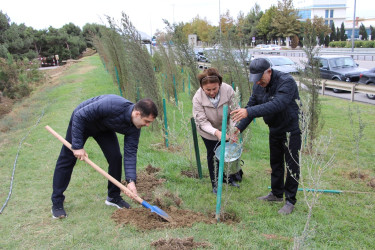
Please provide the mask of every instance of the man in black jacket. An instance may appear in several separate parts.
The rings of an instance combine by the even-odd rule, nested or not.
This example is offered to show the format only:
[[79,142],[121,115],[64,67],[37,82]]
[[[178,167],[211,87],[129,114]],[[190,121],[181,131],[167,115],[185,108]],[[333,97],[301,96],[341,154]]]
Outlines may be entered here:
[[[88,156],[84,148],[84,144],[89,137],[93,137],[99,145],[104,154],[109,165],[108,173],[117,180],[121,182],[122,168],[122,157],[119,144],[116,133],[124,134],[124,167],[127,186],[133,193],[137,194],[136,185],[136,167],[137,153],[141,127],[148,126],[154,121],[158,114],[157,108],[154,102],[150,99],[143,99],[134,104],[122,97],[115,95],[102,95],[87,100],[78,105],[72,114],[65,139],[72,144],[73,152],[63,145],[56,164],[53,180],[52,207],[52,212],[53,218],[64,218],[67,216],[63,206],[65,197],[63,194],[69,184],[73,169],[76,163],[77,159],[83,160]],[[120,193],[120,189],[108,180],[108,195],[105,204],[119,208],[128,208],[131,206],[121,198]]]
[[[237,126],[237,133],[245,130],[252,120],[257,117],[262,117],[269,128],[270,165],[272,170],[271,177],[271,191],[268,195],[257,198],[261,200],[275,202],[282,202],[284,193],[286,201],[285,206],[278,211],[281,214],[289,214],[293,211],[298,187],[299,171],[299,151],[301,147],[301,133],[299,127],[299,108],[296,102],[299,97],[298,89],[295,81],[290,75],[270,68],[269,62],[265,59],[261,58],[257,58],[252,61],[250,65],[250,80],[255,83],[253,87],[253,92],[246,107],[231,112],[232,118],[235,122],[241,121]],[[288,166],[286,179],[284,184],[285,162]],[[287,133],[291,134],[287,141]]]

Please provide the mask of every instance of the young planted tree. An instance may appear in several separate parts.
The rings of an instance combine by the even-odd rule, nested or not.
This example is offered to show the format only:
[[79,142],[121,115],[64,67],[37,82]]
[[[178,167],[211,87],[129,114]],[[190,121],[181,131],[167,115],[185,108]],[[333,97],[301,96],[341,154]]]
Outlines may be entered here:
[[[177,62],[179,66],[179,70],[182,72],[181,67],[190,77],[191,84],[193,88],[193,92],[198,89],[200,85],[197,79],[198,71],[198,65],[195,59],[195,54],[192,46],[190,46],[188,42],[188,38],[183,31],[184,27],[183,23],[171,25],[168,21],[164,20],[167,27],[167,31],[174,46],[174,48],[169,48],[169,53],[173,53],[175,57],[174,61],[169,61],[166,63],[172,63]],[[176,72],[175,75],[181,83],[180,74]]]
[[322,79],[320,78],[319,61],[314,58],[320,53],[320,48],[316,46],[316,37],[318,25],[315,24],[313,20],[308,19],[305,24],[304,35],[304,45],[303,50],[305,53],[307,60],[308,61],[303,63],[305,66],[305,71],[300,73],[299,79],[299,83],[306,85],[306,91],[301,91],[301,96],[308,95],[308,106],[309,124],[309,129],[308,138],[304,138],[310,150],[312,147],[312,143],[317,137],[323,125],[321,114],[321,106],[319,98],[319,89],[322,84]]
[[[335,154],[329,155],[328,150],[333,140],[331,132],[328,136],[320,136],[307,143],[302,143],[299,155],[299,163],[301,171],[298,182],[303,191],[303,198],[308,209],[305,226],[300,236],[296,236],[294,239],[294,244],[293,249],[305,249],[307,245],[307,241],[312,234],[311,223],[314,209],[318,204],[320,194],[319,190],[321,189],[322,179],[327,171],[332,167]],[[312,138],[309,134],[311,132],[310,128],[311,124],[311,116],[309,104],[311,103],[309,95],[307,97],[298,102],[300,109],[300,118],[299,120],[301,132],[301,138]]]
[[[363,136],[364,138],[364,134],[363,132],[366,125],[363,121],[361,117],[361,111],[358,106],[356,106],[354,111],[352,110],[350,106],[348,106],[348,113],[350,124],[350,125],[352,132],[353,152],[355,154],[356,158],[357,177],[359,178],[361,177],[360,164],[361,166],[359,152],[360,154],[360,147]],[[358,118],[357,123],[355,120],[357,114]]]

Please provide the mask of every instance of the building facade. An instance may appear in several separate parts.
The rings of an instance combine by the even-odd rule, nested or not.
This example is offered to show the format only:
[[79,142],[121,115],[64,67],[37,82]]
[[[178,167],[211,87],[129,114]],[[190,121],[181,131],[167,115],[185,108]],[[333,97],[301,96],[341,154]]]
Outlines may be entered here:
[[340,27],[341,23],[345,22],[346,18],[346,11],[347,7],[346,4],[346,0],[294,0],[294,6],[299,12],[300,17],[299,21],[306,21],[306,19],[312,19],[316,16],[324,18],[325,24],[331,27],[333,21],[336,27]]

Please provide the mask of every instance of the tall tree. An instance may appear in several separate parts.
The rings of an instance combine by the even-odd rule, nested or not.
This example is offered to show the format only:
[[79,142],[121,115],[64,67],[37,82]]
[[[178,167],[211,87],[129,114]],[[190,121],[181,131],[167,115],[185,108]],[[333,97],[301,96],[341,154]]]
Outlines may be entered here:
[[[250,43],[252,38],[253,37],[257,37],[257,26],[261,17],[263,16],[263,12],[262,12],[260,7],[259,4],[255,3],[255,4],[251,9],[249,13],[245,16],[242,25],[242,31],[245,39]],[[241,25],[238,21],[237,26]]]
[[222,35],[228,36],[232,36],[232,34],[235,30],[235,23],[233,18],[230,14],[230,12],[228,9],[224,14],[220,15],[220,19],[221,29]]
[[266,40],[271,40],[276,37],[276,33],[275,29],[272,29],[271,25],[273,17],[274,17],[277,10],[277,7],[273,5],[265,12],[265,13],[260,19],[256,27],[257,29],[257,34],[262,38],[265,43],[268,41]]
[[340,32],[340,39],[341,41],[345,41],[347,40],[347,36],[345,32],[345,29],[344,22],[341,23]]
[[330,26],[331,30],[330,41],[338,41],[336,33],[335,25],[333,21],[332,22]]
[[294,8],[293,4],[293,0],[278,0],[278,4],[276,14],[273,18],[272,21],[271,26],[276,29],[276,34],[279,38],[283,38],[290,37],[294,35],[298,35],[300,26],[300,21],[296,20],[299,18],[298,15],[298,11]]
[[375,40],[375,28],[370,25],[371,40]]
[[359,35],[362,36],[362,40],[366,40],[368,39],[368,35],[365,27],[363,23],[362,22],[359,28]]
[[210,42],[211,42],[214,36],[214,33],[216,29],[211,25],[209,23],[206,18],[203,19],[198,16],[200,15],[198,15],[189,23],[184,24],[183,28],[182,29],[186,37],[190,34],[195,34],[198,36],[198,40],[209,43]]

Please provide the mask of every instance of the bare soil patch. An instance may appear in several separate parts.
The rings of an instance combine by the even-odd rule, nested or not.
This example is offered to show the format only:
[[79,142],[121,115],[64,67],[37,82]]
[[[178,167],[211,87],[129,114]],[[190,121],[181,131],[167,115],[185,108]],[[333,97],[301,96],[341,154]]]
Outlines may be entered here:
[[355,170],[348,173],[350,179],[356,179],[358,178],[362,180],[366,180],[369,176],[370,175],[366,172],[362,171],[358,172],[358,170]]
[[374,178],[370,180],[367,185],[373,188],[375,188],[375,178]]
[[194,242],[194,237],[189,237],[181,239],[177,238],[165,239],[160,239],[151,243],[151,246],[155,247],[158,250],[180,250],[178,249],[186,250],[198,248],[198,247],[203,248],[209,247],[211,246],[209,243],[205,242]]
[[[159,169],[152,166],[148,165],[145,171],[140,172],[137,178],[137,190],[141,197],[152,205],[157,206],[168,214],[172,219],[171,223],[166,221],[158,215],[143,207],[139,207],[128,209],[119,209],[114,212],[111,217],[118,225],[123,225],[129,224],[135,226],[138,230],[142,231],[155,229],[172,228],[190,227],[194,224],[200,222],[208,224],[214,224],[217,222],[215,218],[215,213],[205,214],[180,208],[181,204],[183,204],[183,200],[176,195],[168,191],[164,192],[155,192],[157,187],[161,186],[165,179],[157,179],[156,175]],[[235,214],[227,213],[222,213],[219,221],[228,224],[238,223],[240,220]]]
[[152,146],[156,149],[158,150],[170,152],[179,152],[183,150],[184,149],[183,145],[173,145],[175,144],[168,145],[168,147],[163,143],[157,143],[152,145],[150,146]]
[[198,171],[188,170],[182,170],[181,173],[181,175],[186,176],[190,178],[193,178],[198,179],[199,177],[198,173],[196,172]]
[[0,102],[0,119],[6,114],[10,112],[12,109],[13,103],[14,105],[14,100],[11,99],[7,97],[1,97]]

